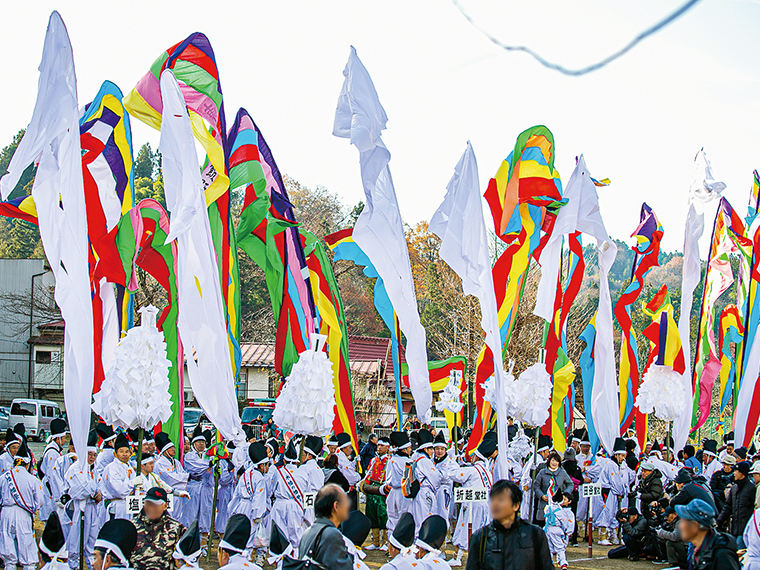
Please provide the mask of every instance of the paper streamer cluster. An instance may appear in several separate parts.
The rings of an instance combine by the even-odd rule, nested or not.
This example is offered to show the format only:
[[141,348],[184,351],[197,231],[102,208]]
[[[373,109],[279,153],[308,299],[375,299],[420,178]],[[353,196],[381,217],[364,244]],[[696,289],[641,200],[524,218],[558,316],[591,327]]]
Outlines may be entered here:
[[646,414],[654,413],[661,420],[670,422],[675,420],[690,404],[691,397],[686,391],[681,381],[681,374],[674,371],[672,367],[652,364],[644,376],[640,386],[636,403],[641,413]]
[[277,398],[273,418],[276,425],[283,430],[305,435],[320,436],[328,435],[332,431],[333,425],[335,403],[332,366],[325,352],[321,350],[308,350],[301,353],[298,361],[293,367],[291,373]]
[[166,422],[172,415],[168,373],[171,364],[166,355],[166,345],[163,335],[156,327],[156,315],[158,311],[154,306],[140,308],[142,317],[140,326],[133,327],[120,342],[115,351],[112,366],[107,372],[100,391],[94,395],[93,411],[102,417],[107,424],[119,427],[133,429],[139,428],[150,429],[160,422]]
[[456,414],[460,412],[464,405],[461,401],[461,379],[454,376],[452,376],[443,391],[439,394],[439,399],[435,404],[435,406],[438,411],[442,411],[446,410]]
[[[510,370],[506,377],[505,386],[508,416],[513,418],[517,422],[523,422],[531,426],[540,426],[544,424],[550,415],[547,403],[551,401],[552,389],[551,378],[545,369],[545,365],[541,363],[535,363],[523,372],[516,381]],[[496,405],[495,380],[493,376],[484,383],[485,394],[483,398],[495,408]]]

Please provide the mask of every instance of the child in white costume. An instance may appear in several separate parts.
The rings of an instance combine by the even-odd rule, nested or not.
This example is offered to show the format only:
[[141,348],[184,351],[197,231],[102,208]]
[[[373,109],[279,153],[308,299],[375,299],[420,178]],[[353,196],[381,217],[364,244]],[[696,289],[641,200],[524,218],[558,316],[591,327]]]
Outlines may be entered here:
[[568,545],[569,537],[573,534],[575,525],[575,517],[570,507],[572,500],[572,494],[557,492],[550,500],[544,510],[545,525],[544,530],[546,534],[550,552],[552,557],[556,556],[561,570],[565,570],[567,567],[566,549]]

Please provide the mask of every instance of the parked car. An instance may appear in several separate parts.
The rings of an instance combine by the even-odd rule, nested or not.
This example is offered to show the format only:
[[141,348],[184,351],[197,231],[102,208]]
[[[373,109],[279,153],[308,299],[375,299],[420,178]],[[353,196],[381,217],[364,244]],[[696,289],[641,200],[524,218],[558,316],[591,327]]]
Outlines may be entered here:
[[26,429],[26,437],[39,441],[44,441],[50,433],[50,424],[51,420],[61,416],[61,412],[58,404],[52,401],[36,399],[14,399],[12,402],[8,419],[8,423],[11,428],[22,422]]
[[447,443],[450,439],[450,434],[445,417],[435,417],[430,420],[430,426],[438,431],[443,431],[445,440]]
[[195,428],[200,423],[202,431],[208,429],[213,431],[213,424],[208,419],[201,408],[185,408],[184,411],[183,422],[184,430],[187,435],[191,435]]
[[9,426],[9,408],[0,407],[0,431],[6,432]]

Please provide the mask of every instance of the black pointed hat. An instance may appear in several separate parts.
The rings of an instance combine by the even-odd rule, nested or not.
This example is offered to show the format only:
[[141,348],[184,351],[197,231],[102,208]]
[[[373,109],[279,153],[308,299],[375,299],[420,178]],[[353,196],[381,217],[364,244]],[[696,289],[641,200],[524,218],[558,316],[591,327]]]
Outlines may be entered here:
[[282,555],[291,545],[287,537],[275,522],[271,522],[270,540],[269,549],[271,553],[276,556]]
[[656,439],[653,443],[651,451],[654,452],[661,452],[661,447],[658,441]]
[[127,566],[130,557],[135,547],[137,540],[137,532],[135,526],[131,521],[123,519],[115,519],[106,522],[101,529],[93,547],[97,549],[102,549],[107,553],[113,554],[115,558],[120,561],[122,565]]
[[346,477],[342,474],[340,470],[336,469],[335,468],[325,481],[325,485],[330,484],[335,484],[341,487],[344,491],[348,493],[351,487]]
[[355,546],[360,547],[364,542],[369,534],[371,526],[370,520],[365,514],[358,510],[351,511],[348,519],[341,524],[340,529],[343,535],[351,541]]
[[206,447],[210,447],[213,439],[213,435],[211,430],[207,429],[202,432],[203,437],[206,443]]
[[16,454],[15,459],[20,459],[24,460],[24,463],[29,463],[31,456],[26,442],[22,442]]
[[198,521],[194,520],[190,526],[182,535],[177,543],[173,557],[177,559],[192,563],[196,561],[201,556],[201,534],[198,525]]
[[485,440],[491,440],[495,442],[499,441],[498,440],[498,437],[497,432],[493,429],[489,429],[485,434],[483,438]]
[[239,553],[244,551],[250,537],[251,525],[249,518],[245,515],[241,514],[235,514],[230,517],[225,528],[224,537],[219,544],[219,548]]
[[265,443],[265,446],[270,448],[274,457],[277,455],[279,451],[279,445],[277,439],[272,437],[272,438],[267,439]]
[[341,449],[351,444],[351,438],[349,434],[345,433],[337,434],[337,441],[338,449]]
[[587,429],[583,429],[581,434],[580,437],[580,444],[583,445],[590,445],[590,438],[589,433]]
[[734,443],[735,436],[733,431],[731,431],[723,436],[723,438],[724,444],[729,445],[733,445]]
[[99,436],[97,431],[93,430],[89,432],[87,442],[87,447],[88,451],[93,452],[97,452],[98,448]]
[[307,436],[304,446],[304,450],[311,454],[315,457],[319,457],[322,453],[323,447],[323,441],[321,437],[313,436]]
[[129,441],[124,433],[119,433],[115,439],[114,446],[114,452],[123,447],[129,448],[130,446]]
[[408,434],[405,432],[401,432],[395,431],[390,434],[390,439],[392,447],[398,450],[406,448],[411,446]]
[[68,558],[68,553],[66,549],[66,540],[56,511],[52,511],[44,527],[39,545],[40,550],[52,559],[60,559]]
[[205,442],[205,438],[200,423],[198,423],[195,427],[192,433],[191,444],[191,445],[195,443],[197,441],[204,440]]
[[518,432],[518,426],[514,424],[507,426],[507,431],[508,437],[511,441],[512,440],[517,436]]
[[613,453],[626,453],[626,445],[625,440],[621,437],[617,437],[615,440],[613,448]]
[[285,461],[290,462],[298,462],[298,453],[292,438],[283,456]]
[[438,431],[437,435],[435,437],[434,442],[434,446],[437,447],[447,447],[447,443],[445,439],[444,433],[441,429],[441,431]]
[[717,456],[717,441],[712,439],[706,439],[703,445],[703,454],[713,456],[713,457]]
[[155,443],[160,453],[174,446],[174,444],[167,433],[160,431],[155,436]]
[[256,466],[269,460],[266,449],[265,445],[260,442],[255,442],[248,445],[248,455],[252,462],[254,466]]
[[451,428],[451,440],[456,443],[459,443],[463,438],[462,434],[462,430],[457,426],[456,425]]
[[13,430],[17,436],[19,436],[24,440],[26,440],[26,429],[25,424],[22,423],[18,423],[14,426]]
[[416,541],[416,545],[423,549],[428,551],[435,550],[440,550],[444,543],[447,531],[446,521],[440,515],[431,515],[423,521],[419,531],[418,539]]
[[411,547],[414,543],[415,529],[414,519],[411,513],[407,512],[400,517],[392,534],[388,538],[390,543],[395,547],[400,550]]
[[137,445],[138,441],[138,430],[136,429],[127,429],[126,432],[132,446],[133,446]]
[[420,429],[418,432],[418,443],[417,450],[422,450],[433,446],[434,439],[430,431],[426,429]]
[[67,426],[66,421],[61,418],[53,418],[50,423],[50,430],[52,438],[60,437],[64,436],[67,432]]
[[497,443],[490,439],[484,439],[478,447],[476,451],[477,456],[482,459],[486,459],[490,458],[497,449]]
[[116,435],[112,427],[102,422],[100,422],[96,425],[95,429],[100,436],[104,442],[114,439]]
[[552,438],[547,435],[541,434],[539,435],[537,452],[539,452],[551,449],[552,445]]
[[10,428],[9,427],[6,433],[6,447],[14,443],[18,443],[20,444],[22,440],[23,439],[19,437],[18,438],[16,433]]

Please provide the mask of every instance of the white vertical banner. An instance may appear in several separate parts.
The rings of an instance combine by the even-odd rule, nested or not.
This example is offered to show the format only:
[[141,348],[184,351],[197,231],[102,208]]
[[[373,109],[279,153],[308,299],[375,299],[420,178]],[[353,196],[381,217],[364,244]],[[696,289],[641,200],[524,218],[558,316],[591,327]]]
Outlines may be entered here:
[[65,322],[63,380],[65,402],[70,434],[80,461],[86,460],[86,443],[90,421],[90,406],[94,377],[93,324],[89,277],[87,223],[82,171],[76,77],[72,49],[65,25],[58,13],[54,11],[50,16],[43,51],[37,97],[31,121],[9,165],[9,173],[0,180],[0,195],[7,199],[27,165],[39,160],[32,193],[36,208],[41,239],[56,282],[55,299]]
[[371,78],[352,45],[349,58],[343,73],[345,78],[336,109],[333,135],[343,138],[349,138],[359,151],[362,183],[367,201],[353,229],[353,238],[371,261],[384,283],[390,300],[397,315],[400,328],[407,340],[405,356],[409,367],[409,378],[418,416],[425,422],[429,421],[432,396],[427,365],[426,334],[421,324],[403,224],[389,167],[390,155],[381,138],[381,133],[386,127],[387,117],[379,99]]
[[244,439],[238,409],[234,378],[231,370],[229,347],[217,264],[191,125],[183,95],[171,70],[165,70],[161,75],[160,82],[163,107],[160,147],[167,205],[170,212],[170,232],[166,243],[177,238],[178,248],[178,263],[179,331],[186,355],[190,381],[195,397],[209,419],[225,438],[238,442]]

